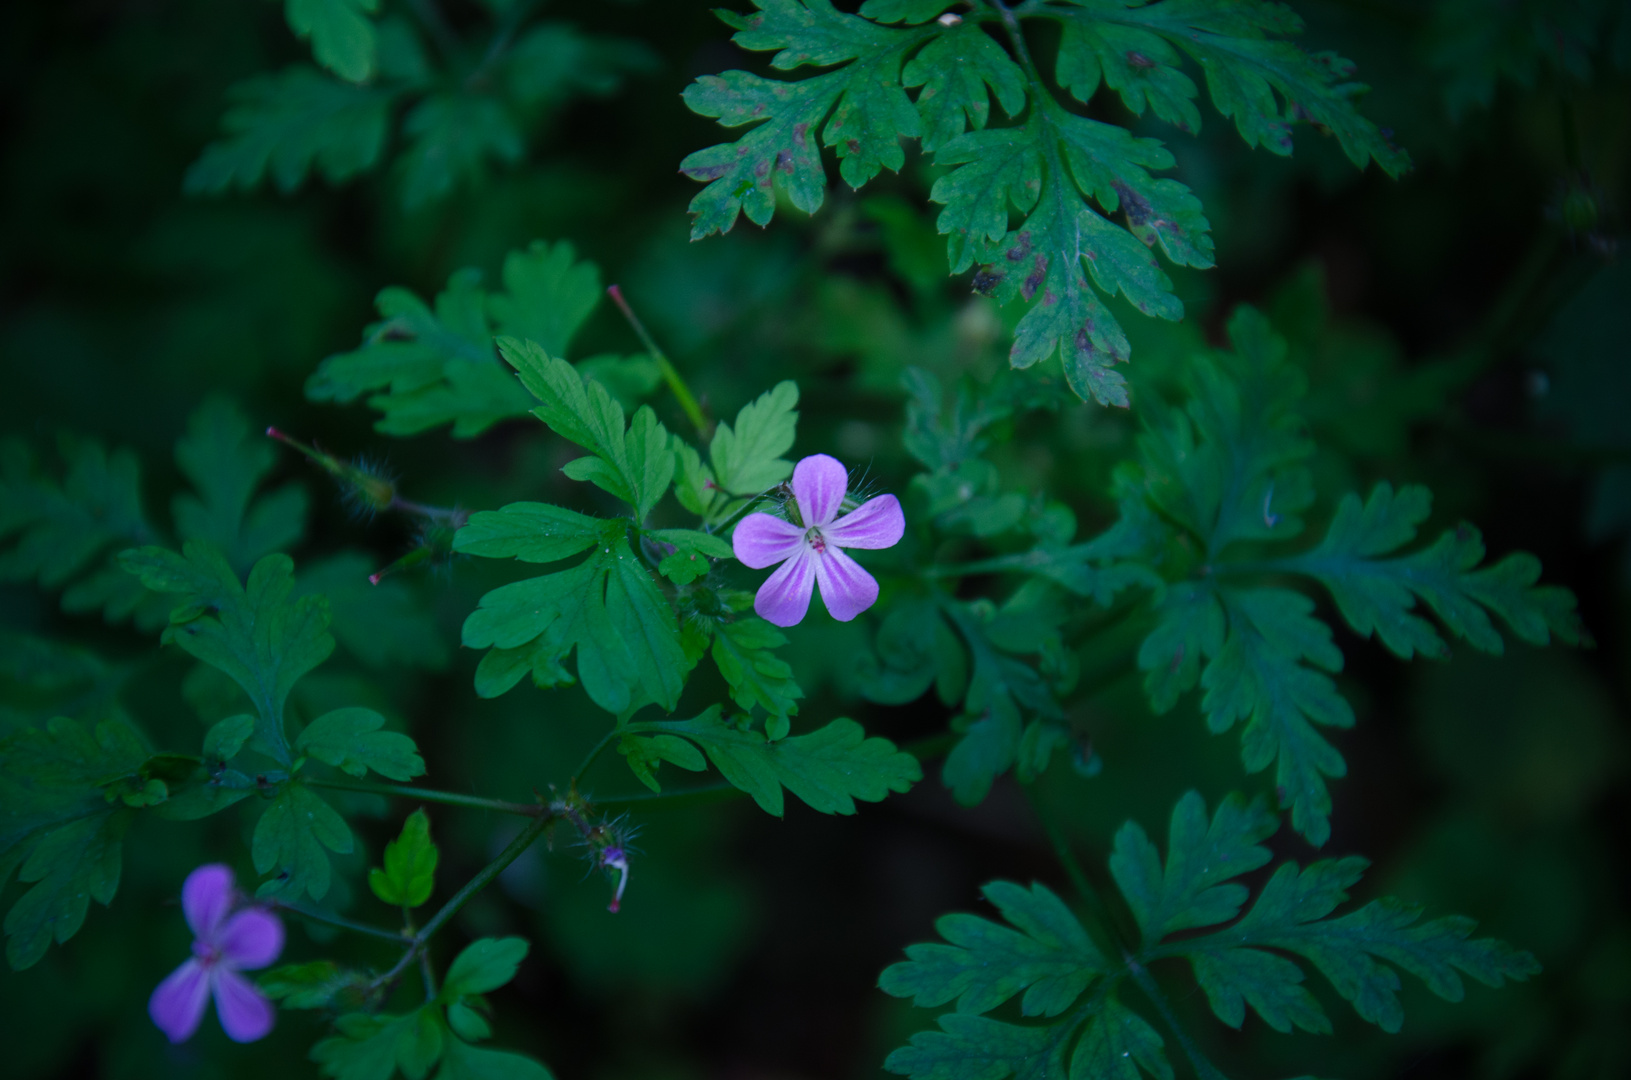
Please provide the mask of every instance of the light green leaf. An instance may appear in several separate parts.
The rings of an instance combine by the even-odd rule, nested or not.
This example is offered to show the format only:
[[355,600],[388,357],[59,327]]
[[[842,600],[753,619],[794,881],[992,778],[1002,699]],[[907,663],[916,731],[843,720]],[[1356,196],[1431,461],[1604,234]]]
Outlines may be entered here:
[[255,731],[255,718],[247,714],[238,714],[222,720],[211,726],[204,736],[202,754],[207,761],[225,763],[237,755]]
[[541,1064],[528,1057],[517,1053],[474,1047],[458,1039],[450,1039],[445,1050],[442,1067],[436,1080],[553,1080],[553,1074]]
[[709,448],[713,477],[720,488],[732,495],[745,496],[758,495],[787,479],[792,474],[793,464],[781,458],[794,442],[797,419],[798,388],[794,382],[784,381],[738,411],[734,429],[726,423],[719,424]]
[[498,334],[535,342],[550,356],[564,356],[577,332],[598,303],[602,292],[599,268],[592,262],[577,262],[573,244],[563,240],[552,245],[540,239],[523,251],[511,251],[505,258],[502,276],[505,291],[489,297],[488,310]]
[[412,739],[404,734],[382,730],[385,718],[371,709],[360,707],[346,707],[331,711],[317,718],[300,733],[295,744],[296,750],[359,778],[371,770],[389,779],[407,781],[424,774],[425,766]]
[[434,886],[434,876],[440,852],[430,836],[428,816],[423,809],[417,809],[406,818],[400,836],[386,845],[383,857],[383,868],[371,868],[368,880],[371,889],[380,900],[388,904],[416,908],[428,901]]
[[601,540],[607,526],[602,520],[548,504],[522,502],[509,504],[497,511],[482,511],[471,515],[466,525],[455,534],[454,549],[462,553],[491,558],[513,557],[527,562],[542,563],[554,562],[592,547]]
[[442,1001],[452,1001],[469,994],[484,994],[497,989],[512,980],[529,949],[527,940],[517,937],[482,938],[467,946],[455,959],[447,972],[440,995]]
[[649,407],[641,407],[625,432],[623,410],[598,382],[585,382],[583,376],[564,361],[551,357],[535,344],[505,337],[499,341],[500,353],[520,374],[522,383],[542,404],[532,412],[558,434],[590,451],[595,457],[571,462],[564,471],[575,479],[587,480],[634,506],[636,521],[643,521],[666,491],[674,473],[675,461],[668,434]]

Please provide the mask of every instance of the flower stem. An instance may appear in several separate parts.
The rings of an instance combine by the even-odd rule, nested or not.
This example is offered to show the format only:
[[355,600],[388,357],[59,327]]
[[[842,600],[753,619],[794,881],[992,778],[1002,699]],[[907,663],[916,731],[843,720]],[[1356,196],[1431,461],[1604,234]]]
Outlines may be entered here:
[[272,900],[269,906],[282,910],[309,920],[364,935],[393,941],[402,944],[410,938],[404,933],[355,921],[336,914],[283,901]]
[[427,802],[481,809],[535,818],[548,815],[548,808],[542,805],[512,802],[418,787],[412,785],[384,783],[362,780],[315,779],[303,777],[302,782],[308,786],[399,797]]
[[662,376],[700,437],[705,444],[711,439],[712,427],[699,403],[681,375],[659,347],[622,295],[619,285],[613,284],[606,290],[657,364]]
[[571,784],[574,789],[580,778],[584,776],[613,738],[623,733],[620,729],[614,729],[601,738],[588,753],[582,762],[572,775]]

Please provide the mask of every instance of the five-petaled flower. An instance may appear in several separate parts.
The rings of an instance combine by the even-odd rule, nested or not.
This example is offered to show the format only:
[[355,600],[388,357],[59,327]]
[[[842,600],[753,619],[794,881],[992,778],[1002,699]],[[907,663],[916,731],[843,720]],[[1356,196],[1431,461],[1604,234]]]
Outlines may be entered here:
[[877,496],[841,518],[837,516],[849,487],[846,469],[835,459],[823,453],[803,458],[795,468],[791,485],[802,526],[766,513],[751,514],[737,526],[732,542],[737,559],[754,570],[782,563],[760,588],[753,604],[758,615],[783,628],[801,622],[807,611],[813,586],[818,585],[827,610],[839,621],[850,621],[875,603],[880,590],[875,579],[843,552],[844,548],[880,549],[894,546],[904,535],[904,516],[895,495]]
[[193,955],[158,986],[148,1002],[151,1019],[175,1044],[186,1040],[197,1030],[212,993],[223,1029],[236,1042],[252,1042],[270,1033],[274,1020],[274,1005],[239,971],[258,969],[276,960],[283,946],[283,927],[278,917],[261,907],[248,907],[232,911],[235,897],[232,869],[219,863],[199,867],[189,874],[182,888],[182,908],[194,936]]

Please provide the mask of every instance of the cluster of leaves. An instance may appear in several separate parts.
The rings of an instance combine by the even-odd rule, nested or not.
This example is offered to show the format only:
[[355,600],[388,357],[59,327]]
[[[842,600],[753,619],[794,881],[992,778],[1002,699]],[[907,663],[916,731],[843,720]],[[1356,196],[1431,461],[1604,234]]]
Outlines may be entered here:
[[[724,585],[714,563],[731,555],[731,546],[715,531],[789,476],[793,465],[782,457],[794,441],[798,396],[795,384],[785,382],[742,408],[733,424],[720,423],[703,454],[664,428],[648,405],[629,417],[605,386],[531,341],[505,337],[497,345],[538,405],[531,411],[555,433],[589,452],[563,466],[567,477],[592,484],[629,507],[628,516],[603,518],[548,504],[525,502],[474,514],[454,539],[457,552],[548,565],[588,552],[574,565],[487,592],[462,628],[464,645],[488,650],[476,671],[476,692],[487,698],[510,691],[527,675],[541,689],[579,682],[593,703],[618,717],[621,750],[638,778],[656,791],[655,768],[664,760],[695,772],[705,767],[699,744],[727,780],[748,792],[770,813],[781,813],[783,785],[821,812],[853,813],[853,799],[876,800],[920,778],[918,762],[883,739],[868,739],[853,721],[839,719],[808,735],[787,739],[802,692],[774,650],[787,642],[778,629],[747,611],[752,597]],[[673,713],[692,670],[706,652],[711,655],[741,716],[726,722],[718,705],[684,722],[629,722],[647,704]],[[681,505],[702,519],[700,529],[650,527],[647,520],[672,486]]]
[[314,170],[333,185],[379,168],[398,116],[402,146],[395,166],[402,204],[410,210],[443,198],[463,181],[481,176],[492,162],[515,164],[526,152],[526,133],[575,97],[611,95],[631,75],[649,71],[656,63],[648,47],[632,39],[584,33],[569,22],[543,21],[524,26],[531,4],[501,5],[487,45],[461,41],[427,5],[417,7],[439,51],[428,52],[420,30],[408,19],[390,14],[375,21],[382,0],[287,0],[288,23],[297,36],[311,39],[314,57],[326,72],[301,64],[241,82],[230,90],[232,105],[223,118],[223,138],[208,146],[186,174],[188,192],[216,194],[234,187],[252,189],[268,178],[284,193],[297,189]]
[[[110,623],[131,618],[143,629],[162,627],[171,606],[116,566],[115,552],[131,545],[161,542],[165,537],[143,508],[139,460],[128,448],[109,451],[93,440],[63,437],[58,444],[64,470],[60,481],[42,471],[26,443],[9,440],[0,451],[0,542],[11,542],[0,554],[0,579],[37,581],[44,589],[63,589],[62,605],[69,612],[101,612]],[[268,553],[286,549],[303,536],[307,502],[305,490],[294,483],[259,492],[276,461],[274,447],[252,430],[240,410],[227,399],[211,398],[192,415],[187,435],[178,441],[174,459],[194,491],[177,495],[172,504],[173,529],[182,541],[205,541],[218,547],[234,567],[243,570]]]
[[[512,981],[529,948],[525,939],[480,938],[461,951],[451,964],[439,989],[427,985],[427,1000],[404,1015],[376,1011],[385,980],[325,960],[289,965],[268,972],[259,982],[262,990],[287,1008],[336,1010],[336,1034],[315,1044],[310,1054],[325,1075],[338,1080],[387,1080],[398,1070],[411,1080],[420,1080],[435,1070],[436,1080],[549,1080],[550,1072],[525,1055],[475,1046],[491,1036],[491,1009],[484,996]],[[429,818],[422,809],[409,814],[398,838],[385,846],[383,866],[371,870],[368,883],[377,900],[407,913],[426,904],[434,891],[439,849],[430,836]]]
[[[722,14],[743,49],[777,52],[770,65],[782,71],[807,65],[834,69],[799,81],[770,80],[741,70],[698,79],[684,94],[688,107],[729,127],[756,125],[738,141],[695,152],[682,162],[682,172],[709,185],[692,200],[694,238],[729,230],[741,213],[762,226],[773,216],[778,185],[793,206],[812,214],[824,200],[826,179],[819,146],[835,150],[843,179],[854,188],[906,162],[900,136],[916,137],[936,165],[949,167],[932,189],[953,274],[976,268],[974,287],[1003,301],[1031,304],[1017,324],[1010,362],[1023,369],[1058,353],[1073,391],[1103,404],[1128,405],[1126,379],[1113,368],[1130,354],[1126,335],[1100,295],[1120,296],[1143,314],[1178,320],[1184,308],[1151,248],[1181,267],[1212,265],[1210,229],[1199,202],[1184,184],[1150,175],[1174,164],[1163,144],[1071,111],[1067,99],[1086,105],[1104,83],[1136,115],[1148,111],[1187,132],[1199,131],[1198,88],[1185,69],[1186,59],[1205,72],[1212,102],[1250,145],[1288,156],[1295,123],[1307,122],[1333,134],[1356,167],[1373,160],[1392,176],[1408,168],[1410,159],[1356,111],[1352,64],[1333,53],[1307,53],[1286,39],[1302,30],[1299,18],[1278,3],[1168,0],[1057,0],[1010,9],[994,1],[951,15],[952,1],[866,0],[857,16],[840,12],[827,0],[755,0],[756,13]],[[1047,83],[1031,57],[1024,23],[1033,20],[1054,24],[1059,44]],[[993,95],[1011,122],[991,126]]]
[[[971,915],[947,914],[936,925],[946,944],[917,944],[879,977],[882,990],[926,1008],[956,1003],[938,1019],[940,1031],[921,1032],[888,1057],[886,1069],[919,1080],[999,1080],[1003,1077],[1137,1079],[1141,1072],[1167,1080],[1173,1075],[1160,1033],[1121,999],[1120,990],[1130,982],[1160,1001],[1149,968],[1159,971],[1169,959],[1187,961],[1216,1018],[1236,1029],[1244,1024],[1247,1006],[1276,1031],[1332,1032],[1330,1018],[1305,984],[1307,963],[1363,1018],[1393,1033],[1403,1024],[1398,968],[1418,977],[1439,997],[1456,1002],[1464,996],[1463,974],[1492,987],[1539,972],[1535,958],[1492,938],[1472,938],[1473,920],[1452,916],[1421,922],[1421,908],[1389,897],[1336,916],[1369,864],[1357,857],[1278,865],[1247,909],[1248,888],[1237,879],[1272,860],[1263,842],[1278,829],[1278,816],[1234,794],[1223,801],[1209,820],[1203,798],[1190,791],[1172,813],[1165,861],[1140,825],[1128,821],[1117,834],[1108,867],[1137,929],[1126,941],[1095,940],[1058,896],[1041,884],[990,883],[983,891],[1008,925]],[[1018,1011],[1046,1023],[1014,1024],[985,1015],[1023,992]],[[1184,1046],[1200,1076],[1222,1075],[1189,1045]]]
[[[1048,595],[1074,594],[1106,605],[1129,586],[1144,591],[1139,614],[1148,623],[1136,656],[1153,709],[1164,713],[1199,683],[1207,726],[1218,734],[1243,722],[1243,762],[1250,773],[1274,766],[1276,790],[1297,831],[1319,846],[1329,837],[1330,796],[1326,780],[1345,774],[1344,759],[1318,729],[1351,726],[1355,715],[1332,679],[1344,662],[1311,598],[1283,583],[1290,576],[1323,585],[1343,619],[1361,638],[1375,636],[1399,658],[1447,656],[1445,637],[1418,609],[1424,603],[1451,634],[1488,653],[1504,648],[1493,615],[1526,643],[1587,641],[1568,590],[1536,585],[1541,569],[1535,558],[1519,552],[1486,567],[1480,533],[1463,522],[1426,547],[1410,548],[1432,508],[1427,489],[1379,484],[1364,501],[1351,493],[1338,501],[1321,542],[1294,555],[1270,555],[1276,545],[1299,537],[1315,496],[1306,462],[1312,452],[1298,409],[1306,382],[1263,315],[1243,307],[1229,321],[1231,349],[1197,357],[1187,370],[1188,406],[1176,409],[1151,400],[1137,456],[1115,474],[1121,519],[1094,539],[1072,545],[1073,522],[1053,533],[1038,529],[1032,550],[936,571],[944,577],[1006,570],[1030,578],[999,611],[1018,606],[1021,633],[1039,634]],[[966,709],[976,717],[947,763],[945,779],[967,801],[981,797],[992,778],[1039,748],[1068,742],[1068,732],[1035,727],[1057,716],[1057,704],[1010,694],[1037,718],[1025,729],[1012,702],[971,692]],[[931,622],[926,629],[880,633],[877,666],[898,682],[897,701],[922,693],[931,681],[956,688],[962,661]],[[891,613],[896,628],[907,626],[908,615]],[[935,602],[950,613],[957,605],[943,596]]]
[[[375,300],[381,321],[366,328],[361,348],[326,358],[307,382],[307,395],[314,401],[350,402],[363,397],[383,414],[376,428],[387,435],[407,436],[451,423],[454,438],[472,438],[500,421],[526,415],[533,401],[497,356],[494,334],[535,341],[552,356],[566,356],[572,339],[601,298],[601,278],[596,264],[577,261],[572,244],[539,242],[507,256],[502,271],[503,291],[488,293],[476,268],[457,271],[431,306],[402,286],[385,288]],[[608,387],[617,399],[630,403],[654,390],[660,377],[653,359],[604,355],[581,360],[577,368]]]

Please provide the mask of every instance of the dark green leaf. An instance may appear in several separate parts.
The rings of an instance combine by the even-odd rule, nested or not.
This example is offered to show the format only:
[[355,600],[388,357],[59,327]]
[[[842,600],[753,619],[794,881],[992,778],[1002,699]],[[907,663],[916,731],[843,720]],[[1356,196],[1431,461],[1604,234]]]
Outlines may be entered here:
[[520,937],[482,938],[467,946],[454,960],[447,972],[440,995],[442,1000],[451,1001],[469,994],[484,994],[497,989],[512,980],[529,949],[528,943]]
[[264,882],[256,892],[260,897],[273,896],[294,901],[304,892],[319,901],[329,891],[331,871],[327,851],[348,855],[353,849],[352,835],[344,820],[327,802],[298,782],[288,782],[270,803],[257,823],[252,842],[252,857],[257,872],[263,875],[276,870],[276,876]]
[[368,880],[371,889],[380,900],[388,904],[416,908],[427,902],[433,890],[435,872],[440,852],[430,836],[428,816],[423,809],[418,809],[408,816],[398,838],[387,843],[383,857],[383,868],[371,868]]
[[374,27],[368,16],[378,11],[380,0],[286,0],[285,13],[288,25],[299,39],[310,38],[314,55],[319,64],[353,83],[365,82],[374,74],[376,65],[376,40]]

